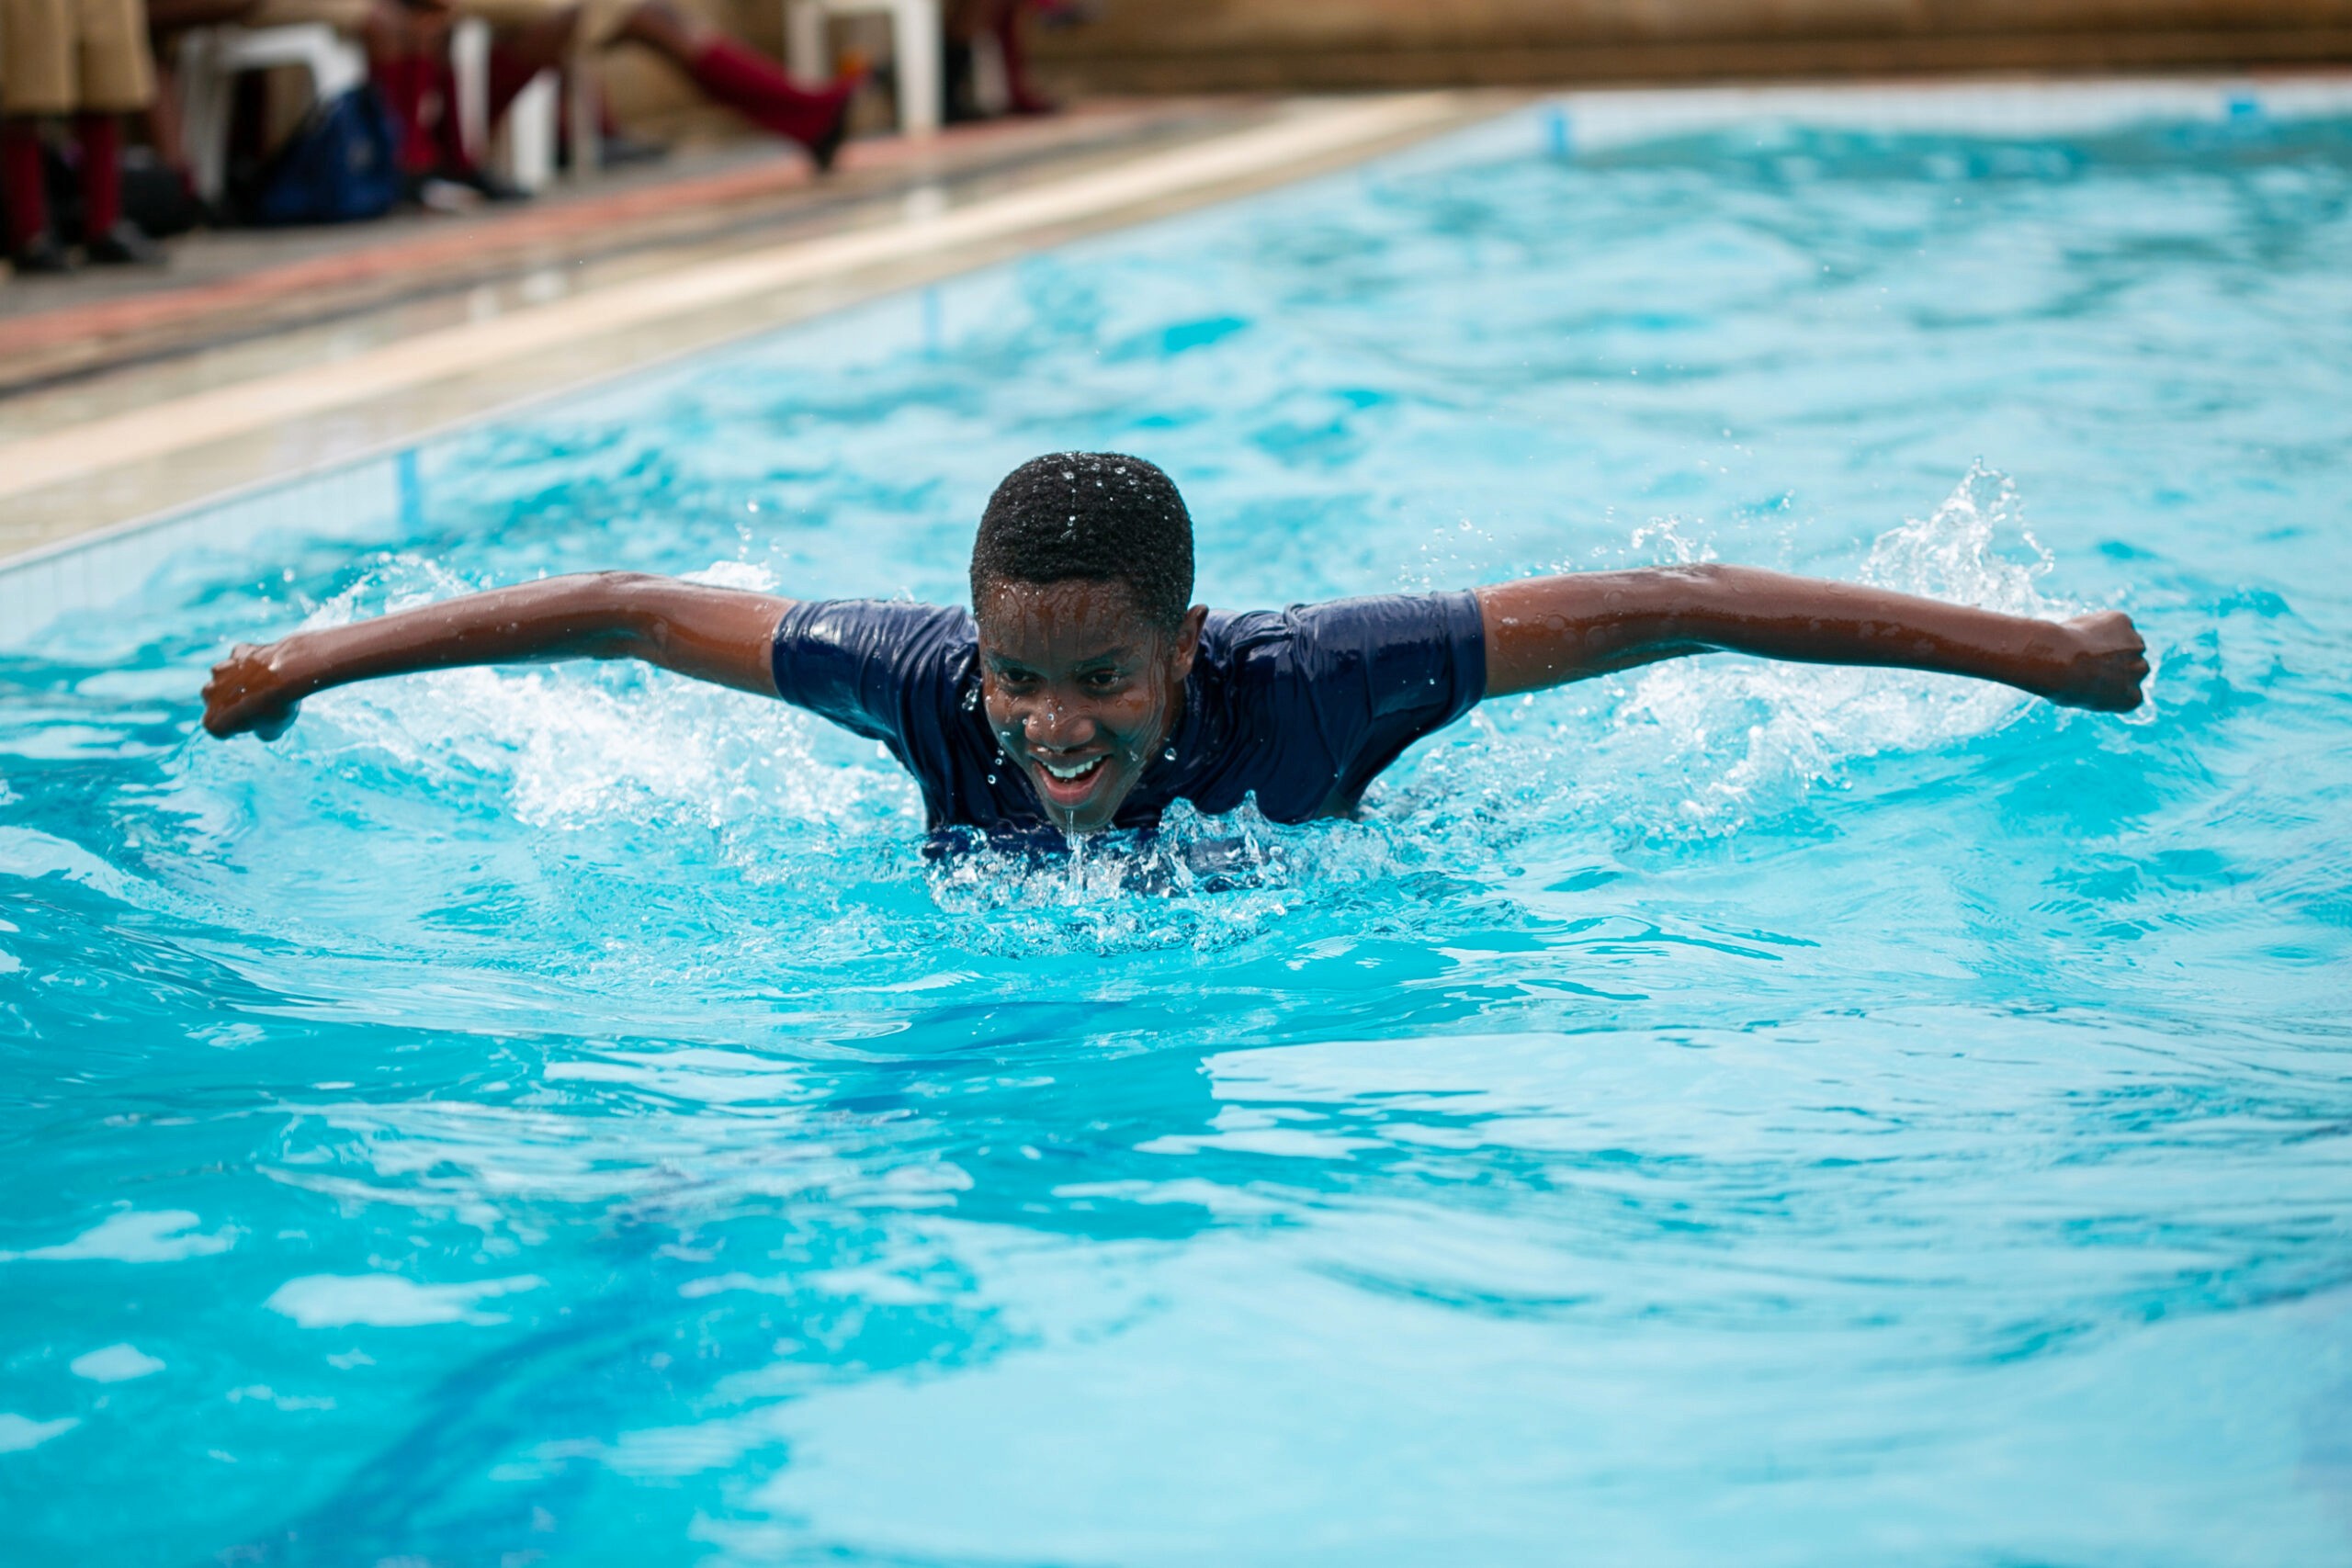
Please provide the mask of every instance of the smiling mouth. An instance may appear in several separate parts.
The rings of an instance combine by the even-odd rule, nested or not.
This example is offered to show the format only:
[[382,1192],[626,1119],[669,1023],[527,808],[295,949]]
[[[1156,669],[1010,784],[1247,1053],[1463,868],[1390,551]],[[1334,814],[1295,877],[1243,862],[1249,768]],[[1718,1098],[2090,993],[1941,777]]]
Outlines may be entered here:
[[1103,754],[1066,761],[1049,761],[1033,754],[1032,761],[1036,764],[1041,789],[1052,804],[1067,808],[1082,804],[1092,792],[1104,773],[1108,756]]

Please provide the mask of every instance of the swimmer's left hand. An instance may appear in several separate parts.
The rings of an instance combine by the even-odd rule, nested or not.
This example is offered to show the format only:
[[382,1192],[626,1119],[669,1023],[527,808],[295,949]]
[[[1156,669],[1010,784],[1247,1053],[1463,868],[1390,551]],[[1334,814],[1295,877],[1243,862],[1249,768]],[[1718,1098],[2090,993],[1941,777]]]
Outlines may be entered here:
[[2042,694],[2059,705],[2109,712],[2130,712],[2142,705],[2143,685],[2150,671],[2144,642],[2127,614],[2103,610],[2063,623],[2074,644],[2059,682]]

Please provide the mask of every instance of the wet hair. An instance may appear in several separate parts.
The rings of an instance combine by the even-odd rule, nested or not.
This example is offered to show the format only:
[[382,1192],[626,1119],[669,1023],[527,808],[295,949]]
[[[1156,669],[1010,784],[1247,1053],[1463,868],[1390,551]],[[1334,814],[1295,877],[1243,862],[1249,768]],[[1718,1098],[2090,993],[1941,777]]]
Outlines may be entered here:
[[1046,584],[1073,580],[1119,582],[1126,588],[1138,610],[1164,629],[1179,626],[1190,604],[1194,574],[1191,519],[1180,493],[1166,473],[1149,461],[1116,453],[1072,453],[1046,455],[1021,465],[1002,480],[988,502],[974,546],[970,569],[974,605],[981,606],[990,587],[1009,583]]

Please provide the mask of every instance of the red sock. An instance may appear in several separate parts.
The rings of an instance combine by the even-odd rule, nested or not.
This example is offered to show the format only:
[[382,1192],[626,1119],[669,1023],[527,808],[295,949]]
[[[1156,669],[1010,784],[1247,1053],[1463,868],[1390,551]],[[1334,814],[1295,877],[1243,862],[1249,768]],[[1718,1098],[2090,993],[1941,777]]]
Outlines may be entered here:
[[1009,5],[995,29],[1012,112],[1030,116],[1053,112],[1053,103],[1035,91],[1028,77],[1024,51],[1019,36],[1020,5]]
[[401,57],[375,62],[372,69],[374,80],[401,129],[401,141],[397,156],[403,173],[420,175],[429,173],[436,161],[431,127],[426,121],[426,99],[432,81],[432,63],[423,57]]
[[81,150],[85,213],[83,231],[85,242],[94,242],[111,231],[122,219],[120,163],[121,128],[119,118],[111,114],[84,113],[77,118],[76,130]]
[[774,133],[813,146],[833,130],[858,83],[854,80],[837,82],[814,93],[797,86],[777,64],[732,39],[720,36],[708,44],[692,62],[689,72],[705,92]]
[[435,166],[457,170],[469,170],[476,164],[475,150],[466,147],[458,105],[454,70],[446,56],[424,63],[431,96],[439,104],[439,111],[434,118],[431,139],[435,151]]
[[486,123],[493,133],[515,99],[539,73],[537,70],[527,66],[510,50],[493,42],[489,58]]
[[9,249],[21,252],[49,231],[49,216],[43,176],[41,146],[36,127],[29,119],[0,119],[0,193],[5,193],[9,220]]

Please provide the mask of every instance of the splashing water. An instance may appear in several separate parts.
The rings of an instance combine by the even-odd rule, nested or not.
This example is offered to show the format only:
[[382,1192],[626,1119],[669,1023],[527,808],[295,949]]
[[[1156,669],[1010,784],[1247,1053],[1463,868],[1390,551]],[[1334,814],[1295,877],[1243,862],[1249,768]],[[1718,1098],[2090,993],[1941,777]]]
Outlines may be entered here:
[[[1742,828],[1758,809],[1792,803],[1812,784],[1838,783],[1855,761],[1889,752],[1930,750],[1992,733],[2036,707],[2031,699],[2008,688],[1947,676],[1719,660],[1655,668],[1633,682],[1618,710],[1617,730],[1641,739],[1611,756],[1612,779],[1623,781],[1624,769],[1663,768],[1677,774],[1685,792],[1669,815],[1643,823],[1649,832],[1720,834]],[[1875,539],[1858,576],[1864,583],[2013,615],[2061,620],[2080,612],[2077,606],[2043,597],[2035,587],[2054,563],[2021,524],[2014,483],[1979,463],[1928,518],[1908,520]],[[1711,558],[1662,525],[1634,534],[1637,550],[1655,534],[1673,541],[1676,563]],[[2033,558],[2028,565],[2001,553],[2005,536],[2013,536]]]
[[[1787,132],[1691,139],[1566,160],[1518,118],[1442,150],[974,275],[426,446],[413,467],[416,526],[356,550],[303,489],[228,503],[220,547],[187,550],[119,610],[68,618],[0,660],[0,1475],[10,1564],[174,1562],[1610,1563],[2345,1561],[2352,1164],[2346,1164],[2352,535],[2338,411],[2352,404],[2352,132],[2265,123],[2062,142]],[[328,693],[274,746],[202,739],[192,694],[227,644],[560,570],[654,570],[796,595],[959,597],[974,515],[999,476],[1041,450],[1135,449],[1178,477],[1197,521],[1203,600],[1232,608],[1584,567],[1720,558],[1860,580],[2027,615],[2127,607],[2163,659],[2162,705],[2135,726],[1932,677],[1698,659],[1490,705],[1408,754],[1349,820],[1283,828],[1246,810],[1054,857],[925,857],[917,791],[873,745],[750,697],[613,664],[456,672]]]

